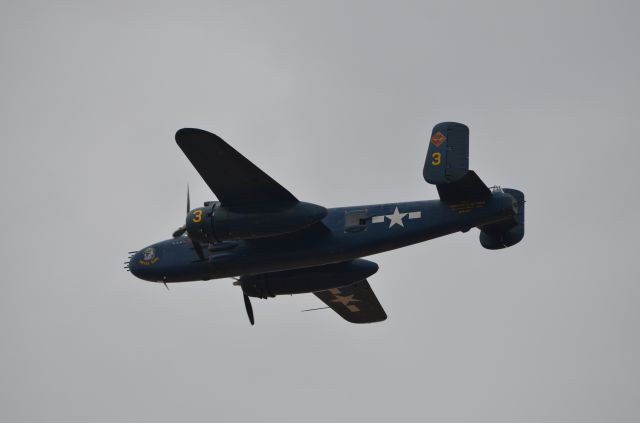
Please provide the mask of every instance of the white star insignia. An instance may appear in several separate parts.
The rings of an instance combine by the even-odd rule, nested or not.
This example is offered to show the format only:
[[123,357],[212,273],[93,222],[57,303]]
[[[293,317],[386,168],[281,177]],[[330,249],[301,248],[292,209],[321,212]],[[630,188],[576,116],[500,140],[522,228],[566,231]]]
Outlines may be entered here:
[[406,213],[400,213],[397,206],[396,207],[394,213],[390,215],[386,215],[386,216],[390,221],[390,223],[389,228],[390,228],[397,224],[403,227],[404,227],[403,218],[408,214]]

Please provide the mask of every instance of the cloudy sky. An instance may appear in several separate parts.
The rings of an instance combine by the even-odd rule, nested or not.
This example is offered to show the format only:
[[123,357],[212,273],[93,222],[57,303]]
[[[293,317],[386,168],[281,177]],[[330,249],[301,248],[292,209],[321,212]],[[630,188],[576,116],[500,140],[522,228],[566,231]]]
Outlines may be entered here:
[[[640,82],[640,8],[635,1],[249,2],[182,1],[38,2],[4,0],[0,17],[0,195],[2,290],[0,297],[0,420],[10,422],[342,421],[525,422],[637,422],[640,417],[640,287],[638,283]],[[122,268],[127,252],[168,237],[183,222],[186,184],[190,185],[193,205],[213,198],[172,138],[180,127],[198,127],[217,133],[303,200],[327,207],[436,198],[438,193],[421,176],[431,126],[446,119],[467,123],[471,132],[471,166],[489,184],[522,189],[527,195],[527,235],[520,245],[500,252],[481,248],[476,230],[372,257],[381,270],[369,280],[390,318],[384,323],[364,326],[350,325],[328,310],[300,314],[301,309],[322,306],[312,294],[253,302],[258,324],[249,326],[239,289],[226,280],[182,284],[171,289],[135,279]]]

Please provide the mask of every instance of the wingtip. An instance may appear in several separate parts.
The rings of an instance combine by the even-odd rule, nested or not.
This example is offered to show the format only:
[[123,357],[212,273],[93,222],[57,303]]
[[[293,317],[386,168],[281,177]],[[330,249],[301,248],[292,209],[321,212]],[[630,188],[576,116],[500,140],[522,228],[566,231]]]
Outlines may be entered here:
[[221,140],[219,136],[205,130],[196,128],[190,128],[181,128],[176,132],[175,137],[176,142],[180,145],[184,143],[196,141],[197,142],[205,140]]
[[177,142],[181,142],[182,141],[190,138],[194,135],[195,135],[199,132],[205,132],[205,131],[195,128],[190,128],[186,127],[178,130],[175,135],[175,138]]

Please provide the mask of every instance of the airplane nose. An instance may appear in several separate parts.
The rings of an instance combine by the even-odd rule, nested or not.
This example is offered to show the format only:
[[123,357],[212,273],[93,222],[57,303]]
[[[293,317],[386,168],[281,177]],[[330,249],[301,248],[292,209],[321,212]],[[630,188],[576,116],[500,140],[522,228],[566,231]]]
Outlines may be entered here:
[[128,264],[128,270],[136,277],[143,280],[152,281],[158,281],[158,276],[154,268],[153,264],[155,264],[157,260],[155,256],[155,248],[149,247],[145,249],[137,252],[132,252]]
[[128,263],[127,264],[127,269],[135,276],[139,278],[141,277],[140,272],[140,267],[137,263],[139,258],[140,253],[134,253],[130,258]]
[[124,262],[124,269],[128,271],[128,272],[132,272],[131,268],[132,266],[135,262],[134,258],[138,252],[136,251],[131,251],[129,252],[128,253],[128,257],[127,261]]
[[128,264],[128,270],[136,277],[141,279],[145,279],[144,270],[143,266],[139,262],[142,257],[142,252],[135,252],[130,258]]

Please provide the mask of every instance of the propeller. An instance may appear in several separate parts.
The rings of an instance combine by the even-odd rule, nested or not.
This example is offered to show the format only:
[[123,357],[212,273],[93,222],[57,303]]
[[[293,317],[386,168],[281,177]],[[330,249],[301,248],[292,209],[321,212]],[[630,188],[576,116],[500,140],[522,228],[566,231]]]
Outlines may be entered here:
[[[201,246],[198,241],[191,240],[194,250],[198,256],[199,259],[204,261],[205,259],[203,251]],[[173,238],[178,238],[182,236],[186,232],[187,228],[186,223],[172,233]],[[186,212],[188,216],[190,209],[190,196],[189,187],[187,184],[187,197]]]
[[[186,227],[186,223],[172,233],[173,238],[177,238],[181,236],[185,233],[187,229]],[[187,208],[186,212],[188,216],[190,209],[190,198],[189,187],[187,184]]]
[[252,326],[253,324],[254,326],[254,316],[252,306],[249,298],[250,297],[245,294],[243,294],[243,295],[245,306],[249,320]]
[[186,231],[186,225],[183,225],[175,231],[172,233],[173,238],[178,238],[183,235]]

